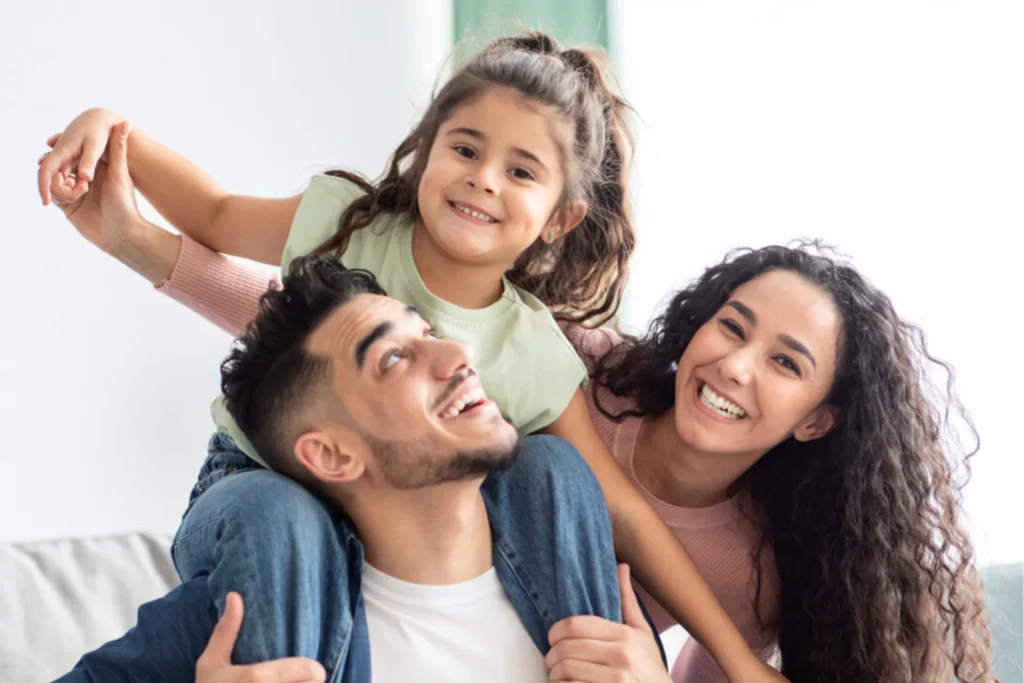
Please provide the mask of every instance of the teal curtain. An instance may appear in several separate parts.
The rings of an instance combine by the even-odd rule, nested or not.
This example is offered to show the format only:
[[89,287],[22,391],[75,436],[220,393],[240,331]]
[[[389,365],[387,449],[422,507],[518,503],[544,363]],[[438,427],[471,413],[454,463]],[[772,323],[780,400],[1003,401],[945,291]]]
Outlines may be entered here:
[[607,50],[609,46],[608,13],[607,0],[453,0],[454,36],[458,60],[475,52],[495,38],[520,33],[525,29],[541,30],[554,36],[563,44],[571,46],[583,44],[598,45]]

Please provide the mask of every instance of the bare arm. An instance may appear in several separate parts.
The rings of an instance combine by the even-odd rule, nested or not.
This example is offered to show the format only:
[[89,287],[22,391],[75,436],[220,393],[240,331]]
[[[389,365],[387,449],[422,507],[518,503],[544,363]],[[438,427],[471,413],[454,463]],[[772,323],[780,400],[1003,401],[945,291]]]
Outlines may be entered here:
[[615,548],[620,560],[628,563],[638,581],[689,633],[709,651],[731,682],[786,680],[771,670],[754,655],[677,538],[630,483],[600,437],[591,420],[582,390],[577,390],[563,414],[545,430],[573,443],[594,472],[604,492],[613,523]]
[[213,250],[270,264],[279,264],[301,196],[271,199],[229,194],[210,175],[188,160],[137,129],[133,129],[129,138],[129,170],[136,187],[172,226]]

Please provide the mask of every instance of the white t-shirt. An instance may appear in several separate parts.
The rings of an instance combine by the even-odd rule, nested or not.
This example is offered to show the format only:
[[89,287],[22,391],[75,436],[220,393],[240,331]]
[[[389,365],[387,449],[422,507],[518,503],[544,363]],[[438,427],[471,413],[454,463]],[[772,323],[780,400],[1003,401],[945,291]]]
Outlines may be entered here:
[[542,655],[523,626],[493,567],[482,575],[467,582],[443,586],[427,586],[409,583],[387,575],[365,564],[362,585],[369,635],[373,683],[431,683],[470,682],[513,683],[546,682],[548,678]]

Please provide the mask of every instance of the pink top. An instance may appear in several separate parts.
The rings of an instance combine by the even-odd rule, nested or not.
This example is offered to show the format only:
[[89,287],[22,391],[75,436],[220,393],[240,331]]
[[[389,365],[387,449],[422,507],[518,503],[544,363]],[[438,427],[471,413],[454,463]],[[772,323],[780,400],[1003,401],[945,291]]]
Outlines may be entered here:
[[[636,478],[633,467],[635,445],[643,419],[632,417],[616,422],[608,419],[594,407],[592,392],[586,391],[586,397],[595,426],[631,481],[678,537],[711,588],[752,649],[767,658],[774,649],[774,633],[760,631],[753,607],[754,588],[751,555],[756,539],[754,530],[739,509],[734,499],[703,509],[685,509],[668,504],[651,495]],[[169,280],[158,289],[236,337],[257,312],[259,298],[271,283],[280,284],[280,277],[275,269],[240,262],[212,251],[183,234],[181,253]],[[724,683],[726,679],[712,657],[694,640],[688,639],[672,669],[672,679],[678,683]],[[580,352],[585,361],[610,349],[621,341],[615,333],[607,329],[585,331],[567,329],[567,335]],[[675,621],[643,589],[637,588],[661,632],[675,625]],[[778,601],[770,574],[761,600],[765,615],[769,618]],[[614,414],[631,405],[630,400],[616,397],[605,391],[601,399],[602,406]]]
[[[608,418],[596,408],[592,392],[588,389],[585,393],[592,420],[605,443],[621,465],[629,480],[676,535],[725,610],[751,648],[766,660],[774,653],[774,632],[760,630],[754,608],[755,589],[752,556],[757,540],[756,531],[740,509],[735,498],[701,509],[684,508],[669,504],[655,497],[638,481],[633,466],[638,436],[644,418],[627,417],[618,422]],[[727,680],[710,654],[693,639],[688,639],[672,668],[672,679],[678,683],[723,683]],[[599,357],[621,343],[621,339],[614,331],[602,328],[594,330],[568,330],[567,334],[591,371],[593,358]],[[676,621],[639,586],[635,586],[660,633],[676,625]],[[612,415],[636,406],[633,400],[616,396],[606,389],[600,387],[600,403]],[[766,574],[761,599],[763,614],[769,621],[778,602],[773,574]],[[770,551],[764,557],[770,567]]]

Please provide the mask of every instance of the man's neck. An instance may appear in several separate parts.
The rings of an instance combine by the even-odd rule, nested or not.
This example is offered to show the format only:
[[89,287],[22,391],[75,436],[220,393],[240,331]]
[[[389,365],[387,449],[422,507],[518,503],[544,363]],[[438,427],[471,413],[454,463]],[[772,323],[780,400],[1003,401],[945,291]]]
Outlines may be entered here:
[[372,496],[346,506],[365,548],[366,561],[376,569],[397,579],[421,585],[449,585],[475,579],[493,566],[491,527],[478,482],[460,481],[413,490],[374,491]]

